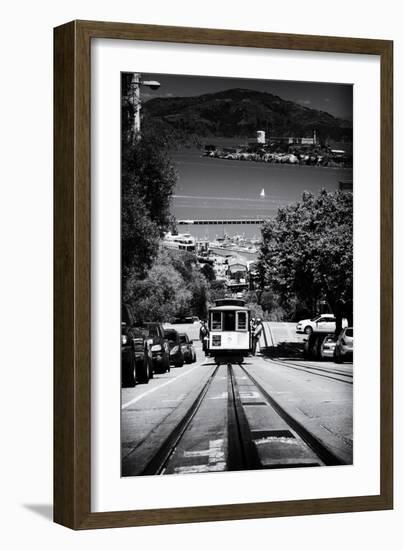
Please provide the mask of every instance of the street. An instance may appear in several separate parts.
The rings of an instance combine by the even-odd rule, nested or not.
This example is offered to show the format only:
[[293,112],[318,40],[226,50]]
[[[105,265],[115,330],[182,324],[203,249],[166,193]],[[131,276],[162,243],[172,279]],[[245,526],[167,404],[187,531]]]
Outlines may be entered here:
[[157,375],[148,384],[122,389],[122,475],[177,474],[270,468],[343,465],[353,462],[353,364],[339,364],[329,361],[304,361],[291,353],[286,356],[264,354],[264,340],[281,351],[301,344],[305,336],[295,334],[295,323],[266,323],[260,349],[256,356],[248,357],[242,365],[216,365],[211,358],[205,358],[199,342],[195,342],[197,362]]

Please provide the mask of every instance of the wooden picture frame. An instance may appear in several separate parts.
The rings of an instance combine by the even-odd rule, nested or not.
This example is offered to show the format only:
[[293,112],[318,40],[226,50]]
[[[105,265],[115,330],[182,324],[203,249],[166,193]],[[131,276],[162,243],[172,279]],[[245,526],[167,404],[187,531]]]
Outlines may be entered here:
[[[54,216],[54,512],[54,521],[74,529],[103,528],[193,522],[391,509],[393,505],[393,389],[392,356],[393,351],[392,294],[392,235],[393,87],[392,82],[393,42],[380,40],[299,35],[85,21],[74,21],[56,28],[54,32],[54,188],[55,195]],[[204,506],[162,509],[117,511],[92,513],[90,500],[91,460],[91,381],[90,374],[91,340],[90,231],[91,209],[90,182],[90,121],[91,41],[95,38],[103,38],[279,49],[363,54],[380,56],[381,72],[381,275],[381,396],[380,493],[368,496],[291,501]]]

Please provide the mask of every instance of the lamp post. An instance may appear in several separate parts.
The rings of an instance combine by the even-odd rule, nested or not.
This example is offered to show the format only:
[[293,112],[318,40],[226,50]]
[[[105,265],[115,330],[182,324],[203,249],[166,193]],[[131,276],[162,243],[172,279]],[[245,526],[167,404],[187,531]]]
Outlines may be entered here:
[[141,73],[134,73],[132,79],[131,83],[132,91],[132,98],[134,110],[134,115],[133,138],[134,142],[138,140],[141,136],[140,131],[140,112],[141,108],[140,87],[142,86],[146,86],[153,90],[157,90],[160,86],[160,84],[158,81],[144,80],[141,79]]

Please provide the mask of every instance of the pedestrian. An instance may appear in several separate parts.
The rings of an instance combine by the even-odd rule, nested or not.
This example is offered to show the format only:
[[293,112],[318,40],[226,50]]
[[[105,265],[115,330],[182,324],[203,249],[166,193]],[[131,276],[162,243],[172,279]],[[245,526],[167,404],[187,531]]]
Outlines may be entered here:
[[259,341],[260,337],[262,333],[263,327],[261,320],[262,319],[257,319],[257,321],[254,329],[252,335],[252,344],[253,348],[252,351],[253,355],[256,355],[257,345]]

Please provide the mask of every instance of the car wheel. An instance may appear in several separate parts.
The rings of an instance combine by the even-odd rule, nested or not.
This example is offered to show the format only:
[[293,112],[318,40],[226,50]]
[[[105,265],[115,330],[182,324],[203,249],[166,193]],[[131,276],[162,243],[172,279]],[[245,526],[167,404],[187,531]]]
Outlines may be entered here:
[[334,362],[336,363],[340,363],[342,362],[341,359],[340,353],[338,349],[336,349],[334,353]]
[[311,326],[306,326],[304,330],[304,333],[308,335],[312,334],[313,330]]
[[137,382],[136,371],[136,367],[135,356],[133,352],[132,355],[131,364],[129,368],[125,368],[123,371],[122,376],[122,387],[135,387]]
[[154,377],[154,367],[152,359],[148,358],[149,370],[149,379],[153,379]]
[[138,370],[137,376],[140,383],[143,383],[148,384],[150,377],[150,366],[148,360],[144,359],[143,359],[141,367],[142,368]]

